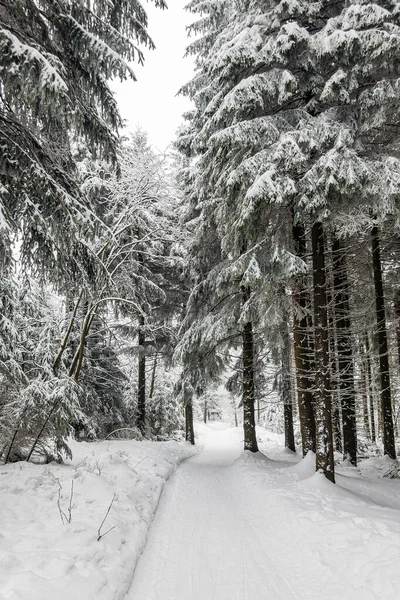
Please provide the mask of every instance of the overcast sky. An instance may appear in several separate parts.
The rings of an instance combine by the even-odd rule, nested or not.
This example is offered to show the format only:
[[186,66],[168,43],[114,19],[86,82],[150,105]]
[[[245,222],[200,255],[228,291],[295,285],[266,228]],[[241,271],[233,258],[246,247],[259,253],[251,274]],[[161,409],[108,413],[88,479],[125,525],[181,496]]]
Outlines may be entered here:
[[184,27],[193,20],[193,15],[183,10],[189,0],[167,0],[168,10],[156,9],[152,3],[142,1],[149,16],[149,32],[156,46],[155,50],[145,52],[146,59],[143,67],[135,63],[134,68],[138,81],[114,82],[111,87],[116,91],[122,117],[127,120],[128,130],[134,130],[138,124],[149,133],[149,142],[163,151],[174,138],[177,128],[182,121],[181,114],[191,107],[188,99],[176,95],[181,86],[191,79],[193,72],[193,62],[191,58],[183,58],[188,41]]

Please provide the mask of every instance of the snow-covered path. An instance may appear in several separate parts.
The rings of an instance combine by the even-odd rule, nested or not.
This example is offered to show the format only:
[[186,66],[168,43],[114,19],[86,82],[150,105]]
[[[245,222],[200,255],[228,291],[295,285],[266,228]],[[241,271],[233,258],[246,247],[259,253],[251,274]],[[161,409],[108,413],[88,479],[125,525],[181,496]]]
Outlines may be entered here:
[[246,506],[251,496],[251,488],[240,489],[242,482],[233,481],[230,466],[241,453],[240,440],[232,440],[232,430],[214,430],[210,427],[204,451],[183,465],[167,485],[151,529],[145,551],[138,563],[132,587],[127,598],[134,600],[241,600],[260,598],[260,589],[268,589],[269,600],[298,598],[285,574],[279,571],[271,556],[272,540],[261,540],[257,532],[257,516],[247,513]]
[[[399,511],[380,506],[372,506],[353,496],[352,492],[325,482],[321,476],[311,476],[306,461],[295,467],[265,458],[262,454],[241,456],[240,432],[230,429],[215,429],[202,427],[204,451],[182,465],[166,486],[143,553],[137,565],[127,600],[316,600],[322,598],[348,600],[396,600],[399,578],[395,565],[400,559]],[[300,481],[307,474],[307,481]],[[393,522],[386,524],[388,517]]]

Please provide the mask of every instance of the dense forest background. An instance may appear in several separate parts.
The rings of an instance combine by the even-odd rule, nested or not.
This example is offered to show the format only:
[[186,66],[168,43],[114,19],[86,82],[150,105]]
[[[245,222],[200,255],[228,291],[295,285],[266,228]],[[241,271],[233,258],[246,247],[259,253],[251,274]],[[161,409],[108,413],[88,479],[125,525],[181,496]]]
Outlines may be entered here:
[[196,61],[195,77],[180,90],[194,102],[179,131],[174,149],[163,156],[153,150],[140,129],[129,137],[118,136],[122,124],[109,80],[135,76],[130,64],[143,61],[142,47],[153,47],[143,6],[136,0],[4,0],[0,4],[0,452],[1,461],[60,459],[69,452],[68,438],[97,439],[118,435],[164,439],[184,434],[194,444],[193,416],[211,415],[243,421],[245,450],[257,451],[256,421],[285,432],[285,446],[316,452],[316,467],[334,482],[335,450],[354,466],[360,456],[382,453],[395,460],[398,429],[400,362],[399,112],[400,102],[400,4],[394,1],[194,0],[188,3],[190,43],[187,51]]

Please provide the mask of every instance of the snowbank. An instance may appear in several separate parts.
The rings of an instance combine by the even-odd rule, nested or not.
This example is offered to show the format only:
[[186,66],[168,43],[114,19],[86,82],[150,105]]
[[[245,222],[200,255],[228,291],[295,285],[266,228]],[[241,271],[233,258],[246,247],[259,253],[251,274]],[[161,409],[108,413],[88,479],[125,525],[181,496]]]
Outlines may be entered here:
[[[64,465],[55,464],[38,466],[24,462],[0,467],[1,514],[0,520],[0,599],[7,600],[120,600],[129,587],[136,561],[144,545],[148,529],[165,483],[178,463],[193,454],[193,449],[184,443],[170,442],[159,443],[126,441],[113,441],[97,443],[73,443],[74,460]],[[100,532],[104,536],[97,542],[99,528],[112,501],[112,505]]]
[[283,599],[295,597],[301,600],[338,600],[394,600],[399,597],[400,572],[397,566],[400,562],[400,479],[390,479],[386,477],[394,462],[382,457],[362,460],[357,468],[339,464],[336,468],[336,486],[319,473],[315,473],[315,457],[311,452],[304,458],[283,451],[283,440],[273,439],[266,430],[258,429],[259,447],[270,459],[268,464],[260,452],[252,457],[242,456],[233,466],[233,478],[242,482],[242,488],[253,491],[247,510],[251,512],[261,539],[268,540],[277,569],[286,576],[295,592],[290,594],[282,589],[279,597]]

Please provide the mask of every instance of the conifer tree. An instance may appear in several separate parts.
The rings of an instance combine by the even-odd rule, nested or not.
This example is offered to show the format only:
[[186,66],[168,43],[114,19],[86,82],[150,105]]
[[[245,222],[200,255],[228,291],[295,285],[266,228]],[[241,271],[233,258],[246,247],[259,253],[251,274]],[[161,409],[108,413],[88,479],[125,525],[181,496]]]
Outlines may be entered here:
[[[10,258],[10,245],[16,233],[22,239],[21,254],[25,263],[50,270],[54,278],[80,275],[89,259],[83,237],[93,232],[95,217],[79,189],[73,150],[81,143],[93,154],[114,160],[116,156],[117,134],[121,122],[116,101],[106,81],[114,77],[135,77],[128,61],[143,61],[141,45],[154,46],[147,32],[147,15],[138,0],[95,0],[89,3],[82,0],[5,0],[0,7],[0,123],[1,167],[0,234],[3,262]],[[163,0],[154,0],[156,5],[165,7]],[[64,235],[67,228],[70,235]]]
[[[396,85],[399,60],[392,61],[398,52],[398,14],[392,2],[320,2],[257,2],[251,1],[219,4],[224,16],[218,20],[220,29],[196,44],[200,57],[195,85],[188,89],[195,102],[195,111],[190,115],[191,133],[181,139],[198,158],[195,165],[195,186],[202,217],[215,225],[222,252],[219,281],[226,282],[233,271],[240,282],[238,265],[255,258],[260,270],[263,289],[304,271],[304,261],[296,259],[290,251],[289,223],[309,223],[320,236],[327,223],[341,222],[354,210],[368,212],[368,206],[379,206],[382,213],[391,209],[398,185],[399,165],[393,151],[397,133],[398,91]],[[331,443],[329,409],[327,380],[317,394],[320,399],[319,418],[324,420],[324,473],[333,480],[333,457]],[[329,361],[329,345],[319,339],[315,348],[317,360],[324,353],[324,370]],[[259,294],[253,294],[251,304],[254,312]],[[326,318],[317,328],[320,333],[327,324]],[[377,143],[383,148],[381,153],[374,152]],[[321,293],[314,288],[314,299]],[[316,287],[326,287],[325,280]],[[224,263],[224,251],[229,259]],[[320,304],[317,310],[326,311]]]

